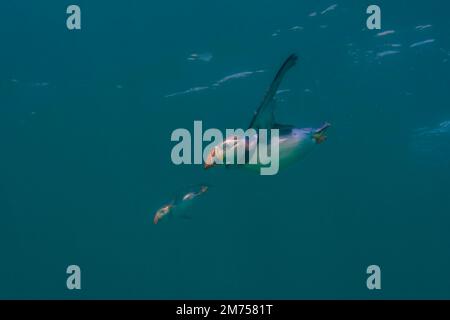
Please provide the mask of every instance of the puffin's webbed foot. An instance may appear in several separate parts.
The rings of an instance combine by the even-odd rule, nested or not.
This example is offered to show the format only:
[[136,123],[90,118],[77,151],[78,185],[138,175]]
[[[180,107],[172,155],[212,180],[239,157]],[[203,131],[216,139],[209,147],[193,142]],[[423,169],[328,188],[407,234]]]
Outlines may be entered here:
[[313,137],[316,143],[319,144],[323,142],[327,139],[327,136],[325,135],[326,131],[331,125],[330,123],[326,122],[320,128],[316,129],[315,134],[314,132]]

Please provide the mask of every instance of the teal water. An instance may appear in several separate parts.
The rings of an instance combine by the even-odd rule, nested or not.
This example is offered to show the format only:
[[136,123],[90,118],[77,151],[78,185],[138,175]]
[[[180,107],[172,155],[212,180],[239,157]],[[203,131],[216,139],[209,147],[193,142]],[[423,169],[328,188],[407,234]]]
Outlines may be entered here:
[[[66,28],[66,7],[74,1],[3,1],[0,5],[0,237],[0,298],[110,298],[167,299],[207,298],[334,299],[357,298],[450,298],[450,194],[450,72],[450,5],[444,1],[378,1],[382,14],[382,30],[365,30],[368,1],[194,1],[77,1],[82,13],[82,30],[70,31]],[[304,160],[274,176],[260,176],[245,171],[216,168],[205,171],[199,166],[175,166],[171,161],[171,132],[177,128],[193,128],[193,120],[203,120],[203,126],[223,129],[246,127],[279,65],[292,52],[298,53],[299,61],[284,80],[277,115],[280,121],[306,127],[332,122],[328,140]],[[170,219],[154,226],[153,215],[179,189],[204,182],[212,188],[189,209],[190,219]],[[82,289],[70,291],[66,289],[66,268],[73,263],[82,269]],[[366,267],[373,264],[381,267],[382,290],[369,291],[366,286]],[[228,75],[247,71],[253,74],[211,86]],[[376,33],[395,29],[394,33],[376,37]],[[429,39],[436,41],[417,46],[411,44]],[[209,86],[201,91],[184,92],[192,88]],[[336,9],[320,13],[337,2]]]

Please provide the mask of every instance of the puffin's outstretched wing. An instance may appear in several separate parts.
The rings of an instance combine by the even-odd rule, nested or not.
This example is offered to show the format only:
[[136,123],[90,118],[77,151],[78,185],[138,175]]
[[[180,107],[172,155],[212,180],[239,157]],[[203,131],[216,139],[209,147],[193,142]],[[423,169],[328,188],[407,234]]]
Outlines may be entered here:
[[283,78],[289,69],[294,66],[298,58],[296,54],[291,54],[285,61],[277,73],[268,90],[261,104],[255,113],[249,126],[249,128],[260,129],[270,129],[276,126],[274,117],[275,101],[274,97]]

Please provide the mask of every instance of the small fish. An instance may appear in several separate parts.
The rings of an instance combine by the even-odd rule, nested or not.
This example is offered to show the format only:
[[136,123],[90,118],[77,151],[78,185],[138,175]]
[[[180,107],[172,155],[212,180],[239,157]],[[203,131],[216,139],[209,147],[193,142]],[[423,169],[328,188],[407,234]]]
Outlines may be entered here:
[[192,61],[198,61],[209,62],[212,60],[213,56],[210,52],[207,52],[203,53],[192,53],[187,59],[187,60]]
[[410,48],[412,48],[420,46],[431,43],[435,42],[435,39],[430,39],[426,40],[414,43],[410,45]]
[[321,12],[321,16],[322,15],[326,13],[335,9],[337,9],[335,8],[339,5],[336,4],[334,4],[330,6]]
[[209,88],[208,86],[203,86],[199,87],[195,87],[185,90],[186,91],[177,92],[170,94],[164,96],[165,98],[172,97],[180,95],[188,94],[189,93],[201,91],[205,90]]
[[376,34],[377,37],[380,37],[392,34],[396,33],[395,32],[395,30],[386,30],[388,31],[381,32]]
[[377,57],[381,58],[385,56],[392,55],[400,53],[400,51],[392,50],[388,50],[386,51],[382,51],[384,52],[377,53]]
[[415,27],[415,29],[420,30],[422,30],[427,29],[432,27],[432,25],[430,24],[426,24],[428,25],[419,25]]
[[201,86],[190,88],[186,90],[173,93],[165,95],[164,97],[167,98],[176,96],[183,95],[195,92],[203,91],[208,89],[211,87],[216,88],[223,84],[224,83],[235,79],[246,78],[256,73],[263,73],[266,71],[262,69],[258,69],[260,70],[252,71],[246,71],[233,74],[232,74],[221,79],[215,82],[210,86]]
[[317,16],[317,12],[313,12],[309,14],[309,17],[313,17]]
[[300,26],[294,26],[289,29],[291,31],[297,31],[305,29],[304,28]]
[[217,81],[217,82],[213,85],[218,86],[228,81],[235,79],[244,78],[248,77],[254,73],[255,72],[249,71],[243,71],[245,72],[241,72],[230,75],[223,78]]
[[289,89],[284,89],[280,90],[277,90],[275,94],[276,95],[277,95],[289,92],[292,90]]

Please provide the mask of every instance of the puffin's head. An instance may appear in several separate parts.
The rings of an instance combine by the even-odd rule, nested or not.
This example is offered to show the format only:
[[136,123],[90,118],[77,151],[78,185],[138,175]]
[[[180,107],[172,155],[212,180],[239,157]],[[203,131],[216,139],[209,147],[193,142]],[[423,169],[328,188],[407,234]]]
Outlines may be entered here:
[[322,143],[323,142],[327,139],[326,133],[327,129],[332,125],[330,123],[326,122],[320,128],[313,130],[312,135],[313,140],[318,144]]
[[174,207],[173,203],[168,203],[170,204],[165,205],[159,209],[156,213],[154,217],[154,224],[157,224],[159,220],[169,213]]
[[229,150],[236,148],[239,143],[246,140],[239,140],[234,134],[222,142],[215,146],[209,151],[208,155],[205,160],[204,167],[206,170],[216,165],[225,163],[225,157],[228,149]]
[[215,158],[216,148],[212,148],[209,153],[206,159],[205,158],[204,167],[206,169],[208,169],[214,166],[215,164]]
[[219,147],[221,146],[215,146],[210,150],[206,159],[205,158],[204,167],[206,169],[208,169],[216,165],[218,164],[216,163],[223,163],[223,152],[222,148]]

